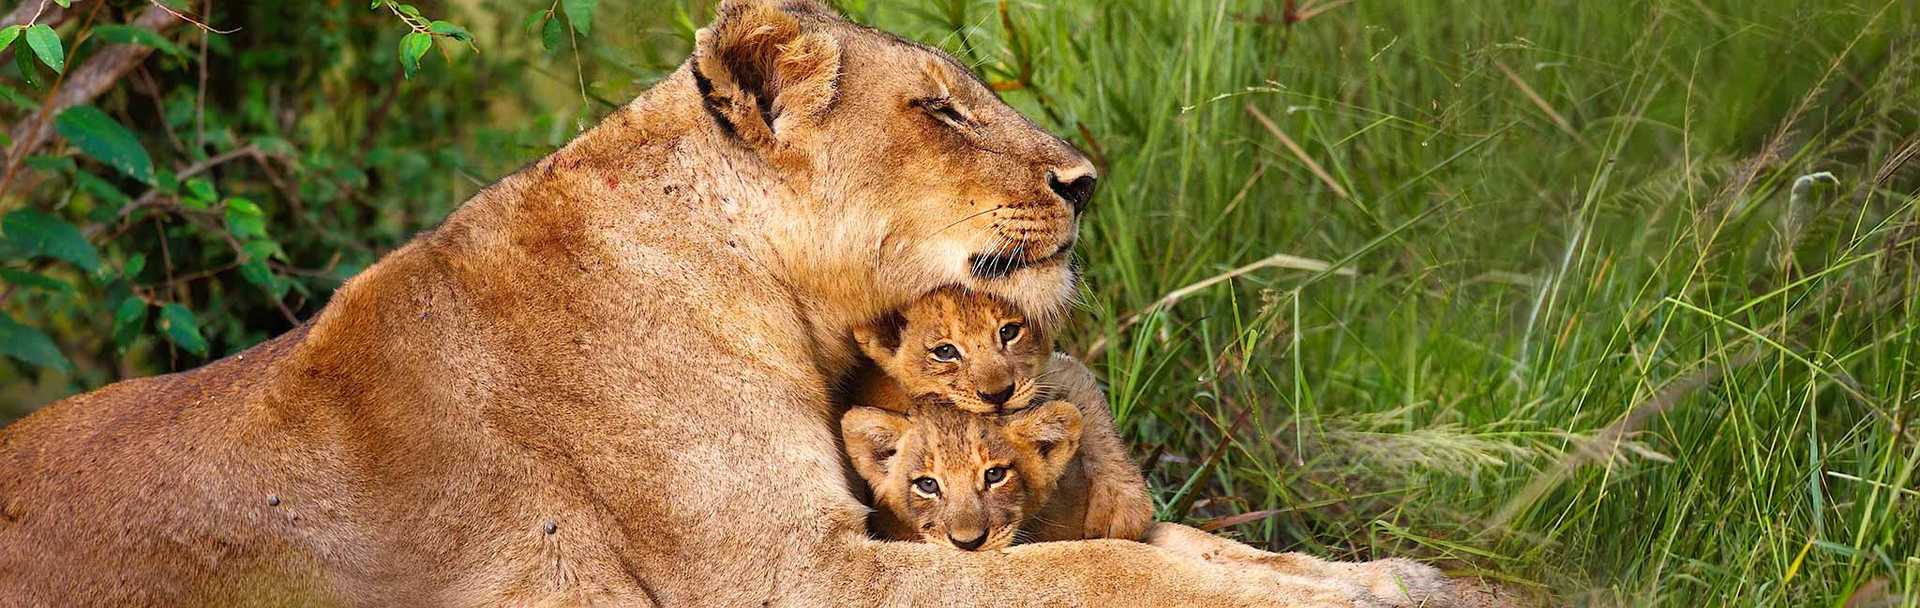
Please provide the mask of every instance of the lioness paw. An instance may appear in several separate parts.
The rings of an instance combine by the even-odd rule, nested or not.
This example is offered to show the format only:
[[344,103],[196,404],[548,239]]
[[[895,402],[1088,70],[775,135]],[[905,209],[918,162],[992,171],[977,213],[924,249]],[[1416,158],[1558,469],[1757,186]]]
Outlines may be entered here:
[[1405,559],[1392,558],[1360,563],[1327,562],[1328,566],[1345,571],[1343,578],[1365,588],[1367,592],[1390,606],[1449,607],[1460,604],[1452,599],[1453,589],[1448,578],[1435,568]]

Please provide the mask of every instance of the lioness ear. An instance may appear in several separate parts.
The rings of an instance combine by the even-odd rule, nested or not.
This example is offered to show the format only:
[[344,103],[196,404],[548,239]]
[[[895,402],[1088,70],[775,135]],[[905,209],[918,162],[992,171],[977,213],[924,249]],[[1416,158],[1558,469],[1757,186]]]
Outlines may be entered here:
[[856,343],[864,354],[870,359],[879,364],[884,364],[892,359],[901,345],[901,336],[905,326],[905,318],[897,312],[893,312],[868,322],[855,326],[852,333]]
[[853,407],[841,419],[842,435],[848,456],[859,475],[877,490],[888,476],[890,468],[901,447],[910,422],[906,416],[879,408],[869,407]]
[[1077,407],[1067,401],[1055,400],[1008,415],[1008,429],[1011,434],[1032,444],[1046,467],[1049,476],[1058,476],[1076,453],[1082,430],[1082,417]]
[[696,33],[695,75],[708,111],[726,128],[757,147],[770,147],[802,140],[834,97],[840,68],[840,51],[837,42],[825,31],[809,31],[796,15],[827,10],[807,2],[796,2],[792,13],[764,2],[732,1],[723,4],[714,23]]

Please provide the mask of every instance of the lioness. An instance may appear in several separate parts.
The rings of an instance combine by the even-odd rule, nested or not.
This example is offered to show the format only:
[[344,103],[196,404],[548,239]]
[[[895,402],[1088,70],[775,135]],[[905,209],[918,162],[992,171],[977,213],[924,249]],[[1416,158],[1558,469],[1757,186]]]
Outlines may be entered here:
[[1055,400],[1007,414],[973,414],[931,399],[906,414],[875,407],[853,407],[842,419],[842,432],[852,464],[872,490],[876,502],[875,529],[892,540],[921,540],[969,551],[1002,549],[1019,541],[1082,539],[1079,522],[1063,522],[1075,502],[1084,503],[1084,494],[1056,495],[1055,488],[1077,453],[1082,422],[1076,405]]
[[1346,606],[1451,601],[1432,569],[1384,564],[1362,568],[1363,578],[1408,581],[1412,599],[1330,589],[1262,568],[1233,567],[1127,540],[1037,543],[990,554],[868,539],[834,436],[829,386],[855,358],[850,328],[947,283],[995,293],[1054,323],[1075,283],[1068,252],[1095,179],[1092,165],[1069,145],[1033,126],[947,55],[846,21],[813,0],[726,3],[680,69],[555,153],[483,190],[443,222],[351,279],[310,322],[254,348],[185,373],[126,381],[52,404],[0,431],[0,597],[13,604],[63,606],[456,605],[862,606],[960,601],[990,605]]
[[[855,343],[875,364],[862,369],[853,384],[850,401],[855,405],[877,407],[905,415],[915,402],[937,401],[973,413],[1000,413],[1059,397],[1054,377],[1072,373],[1072,360],[1054,357],[1052,334],[1011,303],[990,294],[946,285],[916,300],[902,309],[854,328]],[[1077,490],[1071,501],[1081,508],[1053,515],[1075,519],[1053,523],[1073,526],[1072,534],[1061,528],[1049,539],[1106,538],[1138,539],[1152,521],[1152,505],[1142,473],[1130,459],[1103,399],[1095,407],[1078,402],[1085,424],[1069,484]]]

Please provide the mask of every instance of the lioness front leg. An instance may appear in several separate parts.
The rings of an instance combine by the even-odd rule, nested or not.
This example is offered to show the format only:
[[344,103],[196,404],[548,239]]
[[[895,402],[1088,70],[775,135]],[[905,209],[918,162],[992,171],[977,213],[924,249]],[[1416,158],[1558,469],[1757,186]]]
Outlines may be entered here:
[[1439,598],[1449,594],[1451,582],[1435,568],[1403,559],[1388,559],[1354,563],[1329,561],[1301,553],[1275,553],[1264,551],[1185,525],[1162,522],[1154,524],[1146,533],[1143,542],[1183,555],[1232,568],[1250,568],[1356,587],[1393,605],[1434,605],[1418,603],[1418,598]]
[[991,552],[963,552],[924,543],[874,541],[850,538],[854,571],[844,572],[851,582],[837,589],[834,605],[1147,606],[1307,608],[1398,608],[1416,606],[1455,606],[1447,597],[1415,591],[1409,600],[1380,596],[1344,580],[1290,574],[1274,568],[1205,561],[1195,556],[1130,541],[1099,540],[1040,543]]

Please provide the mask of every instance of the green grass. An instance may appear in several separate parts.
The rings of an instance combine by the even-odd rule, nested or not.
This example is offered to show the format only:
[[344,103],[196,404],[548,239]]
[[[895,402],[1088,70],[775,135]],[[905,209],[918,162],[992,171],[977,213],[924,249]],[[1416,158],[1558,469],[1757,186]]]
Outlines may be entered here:
[[[1916,491],[1920,311],[1915,260],[1920,161],[1904,161],[1920,141],[1920,5],[1906,1],[1316,2],[1312,18],[1286,25],[1280,2],[1123,2],[1009,3],[1012,37],[994,2],[938,2],[920,11],[850,6],[855,14],[948,48],[1000,75],[1031,64],[1030,89],[1007,92],[1007,99],[1104,158],[1106,172],[1081,252],[1090,271],[1083,312],[1061,347],[1089,357],[1110,383],[1113,405],[1150,470],[1166,518],[1196,521],[1273,509],[1231,532],[1270,546],[1354,558],[1413,554],[1582,605],[1920,606],[1920,491]],[[1272,267],[1256,269],[1159,307],[1162,296],[1277,253],[1333,263],[1351,274]],[[1836,183],[1814,182],[1795,197],[1796,177],[1830,171]],[[1251,115],[1256,110],[1299,147],[1297,154]]]
[[[1408,555],[1578,606],[1920,606],[1920,212],[1920,1],[1667,0],[1583,1],[1299,0],[1305,19],[1289,23],[1280,0],[837,0],[853,17],[948,49],[1006,88],[1005,99],[1100,158],[1105,175],[1079,250],[1089,274],[1080,311],[1060,347],[1087,359],[1107,380],[1117,416],[1149,469],[1163,518],[1210,524],[1255,544],[1348,559]],[[339,65],[249,69],[273,91],[319,90],[330,104],[287,129],[313,166],[365,186],[380,212],[343,214],[376,228],[365,255],[433,222],[483,184],[550,150],[679,62],[713,0],[601,4],[592,34],[547,50],[519,24],[551,0],[449,0],[420,3],[473,29],[480,52],[429,60],[384,123],[428,144],[434,153],[373,154],[377,181],[314,151],[354,149],[371,97],[339,83],[396,73],[386,58],[401,30],[338,25]],[[64,322],[95,332],[67,349],[85,373],[5,386],[6,414],[89,385],[182,365],[157,341],[104,360],[106,320],[77,317]],[[229,347],[285,328],[279,315],[221,321]],[[222,291],[252,293],[239,275],[209,274],[198,310],[218,310]],[[277,204],[275,232],[307,229],[256,179],[259,200]],[[329,251],[315,248],[297,266],[333,268]],[[269,44],[239,35],[220,44],[257,45],[270,66]],[[310,316],[326,293],[295,301]]]

